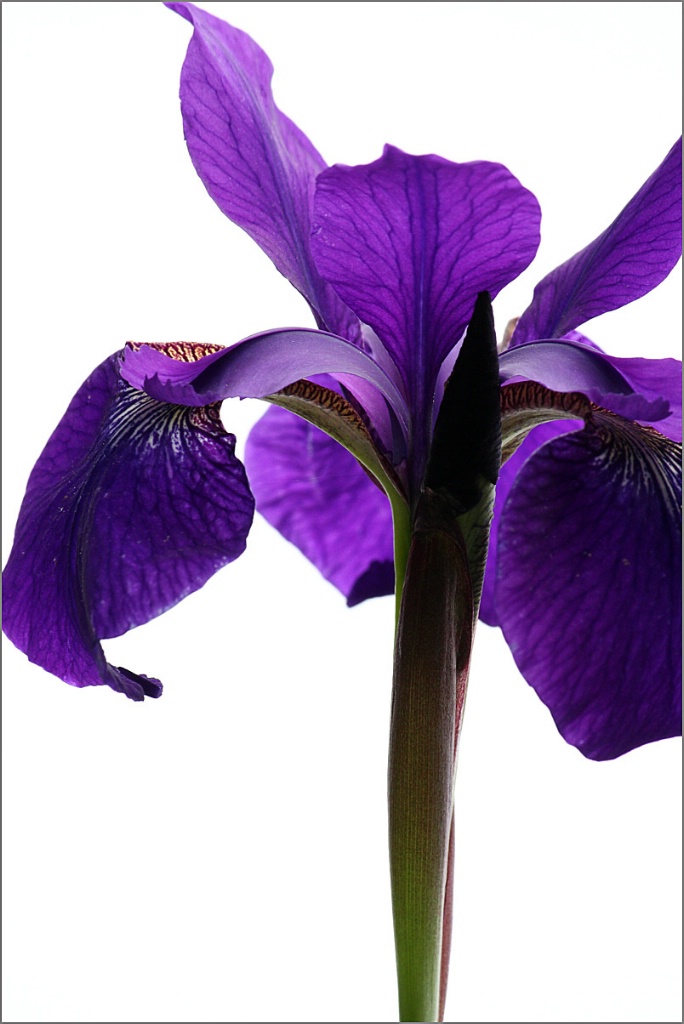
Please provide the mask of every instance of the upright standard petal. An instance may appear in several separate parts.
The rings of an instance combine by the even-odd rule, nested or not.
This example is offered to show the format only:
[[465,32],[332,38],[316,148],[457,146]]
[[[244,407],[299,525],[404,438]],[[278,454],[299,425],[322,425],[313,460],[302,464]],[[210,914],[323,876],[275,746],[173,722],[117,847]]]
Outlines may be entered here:
[[532,303],[522,315],[512,336],[511,347],[536,339],[558,338],[599,315],[625,305],[649,292],[667,277],[681,255],[682,218],[681,213],[681,139],[670,151],[665,159],[609,227],[589,245],[549,274],[536,286]]
[[314,267],[310,251],[311,213],[315,176],[327,165],[303,133],[276,107],[271,90],[273,67],[268,57],[248,35],[189,3],[169,3],[165,4],[192,24],[194,31],[182,70],[180,94],[185,136],[192,161],[209,194],[225,215],[245,230],[308,301],[320,326],[354,339],[358,334],[357,321]]
[[562,735],[586,756],[597,760],[614,758],[642,744],[681,733],[681,601],[680,576],[681,541],[681,447],[656,431],[595,408],[587,410],[585,429],[550,440],[523,464],[508,495],[499,527],[495,603],[499,620],[519,669],[550,710]]
[[461,337],[470,318],[477,294],[487,289],[493,297],[530,263],[538,248],[540,211],[536,199],[501,165],[483,162],[455,164],[436,156],[411,156],[387,146],[382,157],[372,164],[357,167],[335,166],[319,175],[316,190],[312,247],[318,268],[354,312],[374,329],[400,369],[414,412],[423,411],[432,398],[440,364]]
[[[127,385],[119,376],[117,354],[100,365],[79,390],[33,469],[18,521],[14,545],[4,573],[4,631],[30,660],[75,686],[107,684],[135,699],[160,695],[160,683],[107,664],[99,640],[120,634],[157,616],[203,585],[212,574],[242,553],[255,508],[242,465],[234,455],[234,438],[222,429],[217,406],[188,409],[160,403]],[[177,354],[193,359],[207,350],[175,347]]]
[[247,442],[245,460],[258,511],[288,540],[293,543],[346,598],[350,606],[369,598],[391,594],[394,590],[394,566],[391,510],[387,497],[363,470],[352,455],[324,433],[286,410],[273,407],[252,429]]

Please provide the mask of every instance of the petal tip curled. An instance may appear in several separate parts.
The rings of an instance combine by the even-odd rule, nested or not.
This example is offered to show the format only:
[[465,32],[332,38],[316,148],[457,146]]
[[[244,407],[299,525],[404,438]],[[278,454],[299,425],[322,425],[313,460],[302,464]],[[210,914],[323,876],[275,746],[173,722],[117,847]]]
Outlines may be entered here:
[[162,696],[163,686],[158,679],[142,674],[136,674],[122,667],[115,667],[108,664],[107,683],[115,691],[124,693],[127,697],[135,701],[142,701],[145,697],[156,698]]
[[120,375],[118,353],[101,364],[80,388],[33,469],[20,512],[14,543],[3,575],[4,591],[3,626],[8,637],[35,663],[75,687],[106,685],[136,701],[162,694],[159,680],[107,664],[100,640],[118,636],[164,612],[201,586],[219,569],[243,553],[255,506],[242,464],[234,456],[235,439],[224,430],[216,405],[190,409],[157,401],[127,385]]

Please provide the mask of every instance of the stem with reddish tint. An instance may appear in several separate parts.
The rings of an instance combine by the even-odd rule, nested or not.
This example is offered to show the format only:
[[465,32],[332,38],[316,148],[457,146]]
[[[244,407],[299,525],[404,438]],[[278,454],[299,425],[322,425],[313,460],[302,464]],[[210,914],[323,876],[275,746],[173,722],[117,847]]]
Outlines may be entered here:
[[473,599],[465,545],[451,508],[442,496],[426,489],[419,501],[410,547],[396,641],[389,759],[389,825],[391,877],[401,1021],[433,1022],[440,1019],[440,995],[450,929],[450,910],[445,907],[453,801],[455,746],[463,708],[473,628]]

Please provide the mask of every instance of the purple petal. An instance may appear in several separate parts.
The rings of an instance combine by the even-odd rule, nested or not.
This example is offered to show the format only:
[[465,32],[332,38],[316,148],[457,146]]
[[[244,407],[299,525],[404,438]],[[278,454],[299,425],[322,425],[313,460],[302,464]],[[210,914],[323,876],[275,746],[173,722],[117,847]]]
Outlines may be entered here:
[[415,409],[430,406],[440,364],[461,337],[470,318],[477,294],[487,289],[493,297],[529,264],[538,247],[540,214],[536,199],[501,165],[483,162],[454,164],[435,156],[413,157],[387,146],[382,157],[370,165],[355,167],[336,166],[322,173],[317,182],[312,247],[318,268],[354,312],[375,331],[399,367]]
[[501,626],[501,621],[495,605],[495,584],[497,571],[499,527],[506,501],[520,471],[529,458],[546,442],[569,431],[576,431],[579,425],[576,420],[555,420],[536,427],[531,431],[514,454],[502,465],[496,485],[494,512],[490,531],[485,574],[479,612],[479,618],[489,626]]
[[164,346],[129,346],[124,352],[121,373],[128,382],[159,400],[186,405],[203,405],[232,397],[265,397],[300,379],[317,374],[351,374],[373,385],[391,404],[404,428],[408,430],[408,416],[405,403],[396,384],[377,365],[370,356],[342,338],[313,330],[298,329],[268,332],[254,336],[229,348],[212,353],[193,363],[180,363],[164,353]]
[[18,521],[14,545],[4,573],[4,628],[7,635],[34,662],[75,686],[107,684],[136,699],[161,693],[161,684],[107,664],[99,640],[121,634],[158,615],[204,584],[218,569],[242,554],[255,507],[241,463],[234,457],[234,438],[223,430],[217,408],[187,409],[159,403],[126,385],[119,377],[117,354],[99,366],[78,392],[33,469]]
[[678,141],[656,170],[608,228],[589,245],[549,274],[537,285],[532,302],[520,319],[512,338],[512,346],[543,338],[557,338],[601,314],[623,306],[648,293],[667,277],[681,254],[681,145]]
[[[560,340],[556,341],[539,341],[509,349],[501,355],[499,361],[501,383],[518,377],[536,381],[558,392],[580,391],[597,404],[628,418],[649,422],[659,421],[673,414],[668,399],[652,385],[657,374],[657,368],[645,372],[644,382],[650,384],[638,394],[620,367],[625,363],[628,370],[632,363],[647,362],[638,360],[620,360],[609,357],[595,347],[589,348],[586,344]],[[674,395],[671,366],[663,366],[662,373],[664,389]],[[636,383],[640,379],[638,370],[631,373]],[[674,359],[649,362],[662,363],[675,363]],[[681,410],[681,391],[678,403]]]
[[[682,441],[682,361],[669,358],[654,360],[639,358],[625,358],[607,357],[612,364],[640,395],[648,400],[657,401],[665,400],[669,406],[669,414],[664,418],[654,419],[638,416],[634,418],[654,423],[658,431],[675,441]],[[620,412],[619,408],[612,411]]]
[[[682,361],[669,358],[660,359],[628,358],[613,357],[603,352],[599,346],[586,336],[576,331],[570,331],[563,339],[600,353],[603,357],[620,375],[633,391],[652,403],[659,415],[651,417],[633,416],[624,408],[620,408],[617,394],[611,396],[611,405],[607,406],[601,400],[593,399],[596,403],[629,418],[635,418],[647,423],[655,423],[657,431],[678,442],[682,440]],[[669,407],[665,416],[661,415],[665,403]]]
[[349,606],[372,597],[394,593],[392,520],[389,502],[383,492],[375,485],[349,453],[329,437],[291,413],[274,407],[252,429],[247,442],[245,460],[258,511],[288,540],[292,542],[347,599]]
[[182,70],[180,94],[185,136],[192,161],[209,194],[224,214],[246,231],[272,259],[279,271],[309,300],[319,325],[352,338],[358,335],[357,321],[315,269],[310,251],[311,212],[315,178],[326,164],[304,134],[275,105],[271,90],[272,66],[268,57],[248,35],[189,3],[169,3],[165,4],[190,22],[194,29]]
[[521,672],[549,708],[563,737],[589,758],[612,759],[642,744],[679,734],[681,727],[681,597],[679,571],[681,544],[681,475],[679,446],[652,430],[608,414],[594,414],[584,429],[550,441],[523,465],[505,503],[498,532],[498,558],[495,600],[502,629]]

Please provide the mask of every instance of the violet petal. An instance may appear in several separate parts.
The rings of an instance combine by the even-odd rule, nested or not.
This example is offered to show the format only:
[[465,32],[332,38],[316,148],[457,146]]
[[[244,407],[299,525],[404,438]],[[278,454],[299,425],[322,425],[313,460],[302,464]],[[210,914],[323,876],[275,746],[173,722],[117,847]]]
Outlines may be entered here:
[[161,684],[107,664],[99,640],[120,634],[157,616],[203,585],[217,570],[243,553],[255,506],[241,464],[234,455],[234,438],[223,430],[217,408],[189,409],[158,403],[120,380],[117,354],[100,365],[79,390],[32,471],[18,521],[14,545],[4,573],[4,630],[10,638],[32,661],[75,686],[107,684],[135,699],[161,692]]
[[[508,349],[499,358],[500,379],[502,383],[518,377],[536,381],[555,391],[581,391],[597,404],[628,418],[648,422],[657,422],[673,415],[668,396],[677,397],[672,381],[673,368],[667,364],[662,366],[663,391],[657,389],[658,365],[674,363],[674,360],[643,361],[614,359],[601,352],[598,348],[563,340],[543,340]],[[639,372],[632,365],[640,362],[651,362],[656,366],[643,371],[645,387],[637,392],[624,371],[631,369],[635,384],[639,385]],[[681,392],[678,404],[681,410]]]
[[258,510],[287,540],[291,541],[346,598],[350,606],[368,598],[394,593],[392,520],[389,501],[348,452],[322,432],[286,410],[272,407],[254,426],[247,441],[245,461]]
[[654,423],[657,430],[673,440],[678,442],[682,440],[682,364],[680,360],[665,358],[656,360],[640,358],[621,358],[608,356],[606,357],[630,385],[647,400],[656,401],[667,401],[670,410],[666,417],[655,420],[640,416],[634,418]]
[[[606,407],[628,418],[635,418],[647,423],[656,423],[658,431],[678,442],[682,440],[682,362],[671,358],[651,359],[629,357],[625,358],[609,356],[594,342],[585,335],[577,331],[570,331],[561,340],[571,342],[599,353],[617,371],[624,382],[645,399],[653,402],[659,415],[651,419],[646,417],[632,416],[618,406],[617,395],[611,395],[612,405]],[[663,403],[670,407],[665,416],[661,415]],[[601,400],[593,399],[599,405],[603,404]]]
[[180,94],[185,136],[192,161],[206,189],[224,214],[247,232],[310,303],[320,326],[352,338],[359,334],[356,319],[315,269],[310,252],[311,213],[315,176],[327,165],[303,133],[275,105],[271,90],[273,67],[268,57],[248,35],[190,3],[169,3],[165,4],[192,24],[194,29],[182,70]]
[[681,471],[679,446],[653,430],[605,413],[595,413],[584,429],[547,442],[520,470],[503,508],[498,533],[498,559],[495,601],[501,625],[519,669],[550,710],[562,735],[586,756],[598,760],[614,758],[642,744],[679,734],[681,727],[681,595],[679,573],[681,546]]
[[532,302],[518,322],[510,344],[516,346],[539,338],[557,338],[601,314],[623,306],[648,293],[667,277],[681,254],[681,140],[673,146],[664,160],[608,228],[589,245],[550,273],[536,286]]
[[501,625],[495,603],[495,585],[498,550],[498,532],[505,503],[519,472],[528,459],[546,442],[562,434],[578,430],[578,421],[566,420],[557,420],[540,425],[532,430],[514,454],[501,466],[496,486],[494,513],[490,531],[486,568],[478,618],[492,627]]
[[471,316],[477,293],[487,289],[493,297],[533,260],[539,241],[539,209],[536,199],[501,165],[484,162],[454,164],[435,156],[410,156],[388,145],[379,161],[360,167],[335,166],[320,174],[316,188],[312,248],[318,268],[354,312],[376,332],[400,369],[414,408],[430,401],[441,362],[460,339]]
[[121,373],[125,380],[159,400],[186,405],[203,405],[232,397],[265,397],[300,379],[321,373],[352,374],[372,384],[391,404],[404,428],[408,431],[408,416],[405,402],[396,383],[364,352],[342,338],[309,328],[265,332],[192,363],[182,363],[166,355],[157,348],[147,345],[128,347],[123,353]]

